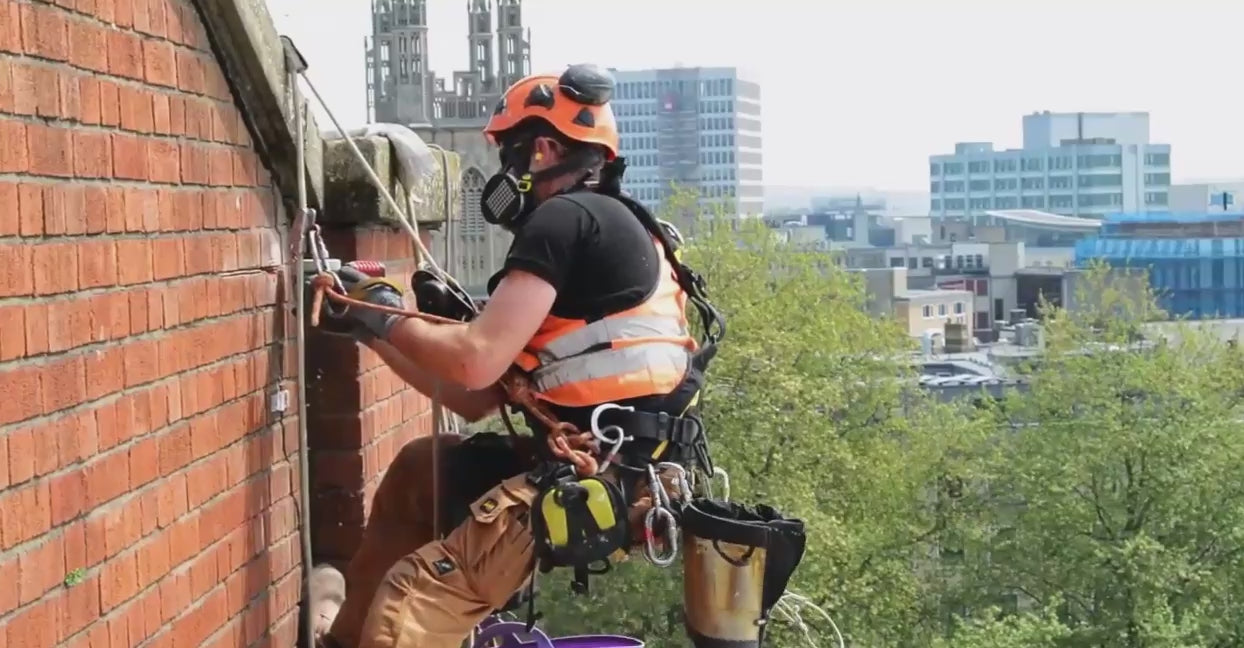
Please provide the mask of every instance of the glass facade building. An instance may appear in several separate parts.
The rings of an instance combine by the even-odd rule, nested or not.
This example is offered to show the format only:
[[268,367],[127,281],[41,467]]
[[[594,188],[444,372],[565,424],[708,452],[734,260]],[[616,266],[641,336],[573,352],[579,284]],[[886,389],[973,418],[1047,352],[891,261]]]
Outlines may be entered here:
[[698,192],[701,205],[719,204],[739,215],[758,215],[763,210],[763,185],[760,86],[731,67],[714,68],[698,67],[651,70],[613,70],[617,84],[613,105],[620,132],[621,152],[629,164],[623,188],[650,209],[657,209],[675,186]]
[[1150,286],[1156,291],[1160,305],[1174,317],[1197,319],[1233,318],[1244,317],[1244,214],[1225,214],[1152,212],[1112,214],[1106,217],[1100,236],[1076,243],[1076,263],[1082,266],[1095,259],[1104,261],[1113,266],[1148,270]]
[[1023,121],[1023,149],[996,150],[991,142],[960,142],[952,154],[930,156],[931,216],[950,218],[977,217],[989,210],[1033,209],[1069,216],[1100,218],[1108,213],[1168,209],[1170,182],[1170,145],[1149,142],[1149,116],[1145,113],[1044,113],[1027,114]]

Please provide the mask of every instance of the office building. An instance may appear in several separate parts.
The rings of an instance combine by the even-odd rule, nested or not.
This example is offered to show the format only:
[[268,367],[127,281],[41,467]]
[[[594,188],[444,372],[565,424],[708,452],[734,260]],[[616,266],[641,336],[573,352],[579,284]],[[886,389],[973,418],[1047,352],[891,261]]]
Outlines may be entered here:
[[1172,317],[1188,317],[1193,319],[1235,318],[1244,317],[1244,214],[1215,213],[1185,214],[1151,212],[1112,214],[1105,219],[1100,236],[1078,242],[1075,247],[1076,264],[1085,265],[1093,260],[1103,260],[1115,268],[1145,270],[1161,307]]
[[930,156],[930,214],[942,218],[974,218],[992,210],[1032,209],[1063,215],[1100,219],[1108,213],[1167,209],[1170,185],[1170,145],[1150,143],[1148,113],[1051,113],[1047,111],[1023,117],[1023,149],[995,150],[991,142],[963,142],[956,144],[954,154]]
[[1220,213],[1244,213],[1244,181],[1197,183],[1172,185],[1170,190],[1169,211],[1175,213],[1197,213],[1201,212]]
[[[841,250],[839,257],[845,267],[853,269],[904,268],[908,288],[919,290],[965,290],[972,294],[967,302],[973,333],[980,339],[989,341],[1015,310],[1021,309],[1035,317],[1037,302],[1030,284],[1044,286],[1042,277],[1060,278],[1076,266],[1075,241],[1095,236],[1102,227],[1102,220],[1070,217],[1031,210],[989,211],[982,219],[983,224],[970,229],[957,222],[935,224],[933,236],[887,247],[849,247]],[[1059,245],[1034,245],[1028,241],[1048,238]],[[1053,301],[1059,301],[1047,286],[1042,288]]]
[[648,208],[656,210],[677,186],[699,193],[699,207],[720,206],[735,215],[758,215],[762,212],[764,196],[763,184],[760,85],[733,68],[703,68],[699,67],[627,71],[613,70],[618,85],[613,104],[620,131],[622,153],[629,163],[624,188]]
[[866,308],[873,317],[893,318],[908,335],[918,338],[945,337],[949,335],[957,339],[969,340],[972,336],[973,320],[971,310],[974,296],[971,291],[963,289],[914,289],[909,287],[906,267],[857,270],[862,275],[866,296]]
[[443,266],[474,292],[481,292],[487,279],[499,268],[513,238],[510,234],[483,221],[478,201],[485,181],[500,166],[494,149],[483,137],[482,130],[504,90],[514,82],[530,74],[530,33],[522,25],[522,1],[514,0],[469,0],[466,6],[468,57],[468,70],[453,71],[449,80],[438,76],[428,62],[427,0],[372,0],[373,35],[365,40],[368,118],[374,122],[403,124],[412,128],[424,141],[458,152],[461,158],[461,202],[455,219],[435,235],[432,248]]

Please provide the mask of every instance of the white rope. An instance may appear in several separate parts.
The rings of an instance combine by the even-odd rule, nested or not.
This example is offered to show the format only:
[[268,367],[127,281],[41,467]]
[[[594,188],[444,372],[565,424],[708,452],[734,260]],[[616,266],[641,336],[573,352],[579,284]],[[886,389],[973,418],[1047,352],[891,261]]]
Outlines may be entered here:
[[[398,216],[398,222],[411,238],[423,261],[438,278],[456,287],[464,293],[466,292],[460,284],[436,262],[433,256],[421,240],[414,214],[407,215],[394,198],[371,165],[336,117],[304,71],[299,76],[310,92],[315,98],[364,170],[369,179],[390,209]],[[411,203],[423,204],[423,199],[413,196],[413,188],[407,188]],[[444,190],[448,192],[450,187],[446,186]]]
[[807,597],[787,590],[774,607],[774,611],[778,613],[782,619],[795,625],[801,632],[807,644],[812,648],[817,648],[818,644],[813,638],[809,627],[802,617],[802,610],[808,607],[828,623],[833,630],[838,648],[845,648],[845,641],[836,624],[828,612],[814,603]]

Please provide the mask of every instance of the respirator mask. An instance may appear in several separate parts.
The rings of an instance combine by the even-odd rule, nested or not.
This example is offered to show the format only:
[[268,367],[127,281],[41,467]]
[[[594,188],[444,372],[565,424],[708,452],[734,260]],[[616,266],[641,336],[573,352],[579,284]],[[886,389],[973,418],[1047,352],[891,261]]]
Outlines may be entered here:
[[[486,182],[480,195],[480,209],[484,220],[512,232],[518,230],[539,202],[532,193],[534,184],[542,180],[575,171],[599,166],[602,160],[602,154],[594,149],[580,149],[568,154],[556,165],[534,172],[528,170],[533,153],[535,136],[511,144],[503,145],[500,153],[502,169]],[[583,187],[594,172],[584,170],[580,178],[559,194]]]
[[[485,221],[511,231],[517,230],[536,205],[536,201],[531,192],[536,176],[528,170],[534,146],[534,137],[527,137],[516,141],[503,143],[499,152],[501,169],[485,182],[480,197],[480,211]],[[547,175],[543,171],[538,175]]]

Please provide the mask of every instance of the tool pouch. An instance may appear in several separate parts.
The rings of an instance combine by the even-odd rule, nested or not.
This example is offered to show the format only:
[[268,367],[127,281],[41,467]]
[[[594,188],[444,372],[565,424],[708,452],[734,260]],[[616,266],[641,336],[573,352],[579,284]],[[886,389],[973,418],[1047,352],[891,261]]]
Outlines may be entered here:
[[784,517],[771,507],[764,505],[749,509],[741,505],[698,497],[685,507],[682,513],[685,627],[695,648],[757,648],[761,645],[769,613],[783,594],[804,553],[806,541],[803,521]]

